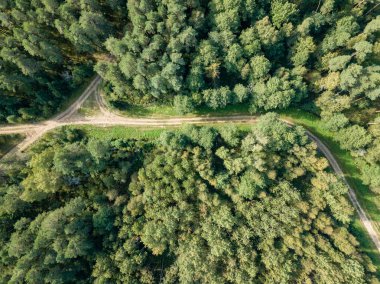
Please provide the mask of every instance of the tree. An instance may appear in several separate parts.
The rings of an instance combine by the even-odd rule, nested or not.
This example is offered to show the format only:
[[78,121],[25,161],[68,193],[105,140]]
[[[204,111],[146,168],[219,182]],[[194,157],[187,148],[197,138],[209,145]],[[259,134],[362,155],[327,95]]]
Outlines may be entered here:
[[235,147],[239,144],[240,132],[236,126],[232,125],[227,125],[229,126],[224,127],[219,130],[219,132],[225,143],[226,143],[230,146]]
[[251,172],[247,172],[242,176],[238,190],[239,194],[243,197],[249,199],[253,199],[253,198],[258,196],[259,192],[264,189],[266,185],[266,181],[265,180],[259,173]]
[[302,82],[297,77],[293,79],[291,78],[289,73],[286,72],[286,70],[278,70],[278,76],[274,76],[270,77],[267,81],[260,81],[253,86],[252,91],[252,110],[255,110],[255,108],[262,108],[266,110],[277,109],[285,108],[289,106],[292,102],[300,100],[304,94],[305,87]]
[[253,27],[245,29],[241,32],[240,39],[239,37],[242,46],[246,57],[251,57],[256,54],[258,54],[261,50],[261,44],[257,34],[254,28]]
[[[115,72],[125,75],[121,83],[118,77],[104,75],[104,79],[108,80],[111,84],[119,87],[112,90],[115,101],[120,100],[131,103],[142,102],[148,99],[152,101],[164,101],[169,97],[173,98],[175,93],[184,92],[185,66],[189,64],[190,58],[184,55],[198,43],[196,38],[198,30],[197,25],[192,21],[197,17],[201,18],[202,10],[201,4],[195,2],[182,4],[171,1],[160,3],[154,3],[150,1],[133,1],[128,4],[128,14],[131,21],[131,29],[126,30],[124,37],[119,40],[110,37],[106,45],[109,52],[115,56]],[[210,74],[217,75],[217,68],[212,64]],[[185,14],[187,9],[194,11],[192,16]],[[181,18],[181,25],[174,21],[174,17]],[[99,70],[105,62],[96,64]]]
[[194,105],[191,98],[187,96],[176,96],[174,99],[174,106],[177,112],[177,113],[182,114],[191,113],[194,109]]
[[333,114],[330,116],[323,117],[322,121],[324,122],[326,128],[331,131],[337,131],[340,129],[346,127],[349,122],[348,118],[343,114],[337,113],[339,114]]
[[59,7],[59,3],[55,0],[41,0],[41,3],[45,6],[47,11],[50,13],[54,14],[57,11]]
[[305,65],[307,62],[311,54],[313,54],[316,49],[316,45],[315,45],[312,37],[308,36],[309,37],[302,38],[298,41],[294,48],[293,54],[291,59],[294,65],[297,66]]
[[250,63],[251,68],[251,72],[250,73],[253,78],[253,79],[257,79],[262,78],[269,73],[271,65],[269,60],[263,56],[253,56]]
[[206,105],[212,108],[213,109],[223,108],[233,101],[233,94],[229,89],[228,87],[222,87],[218,89],[208,89],[203,92],[203,95]]
[[329,69],[332,71],[336,71],[345,69],[347,65],[351,60],[352,56],[348,55],[343,55],[331,59],[329,62]]
[[234,98],[235,98],[234,101],[240,103],[244,102],[245,101],[249,98],[249,92],[248,88],[241,84],[236,84],[238,85],[235,85],[233,90]]
[[362,174],[363,182],[367,185],[369,185],[371,190],[379,195],[380,191],[380,167],[376,164],[366,164],[362,169]]
[[270,21],[269,17],[264,17],[263,19],[256,22],[255,25],[255,30],[258,34],[261,44],[266,46],[267,48],[271,45],[275,46],[275,44],[279,41],[280,37],[279,32],[272,24]]
[[367,56],[372,53],[373,47],[373,46],[370,42],[366,41],[359,41],[361,42],[357,42],[354,46],[355,51],[356,51],[355,55],[358,61],[359,62],[363,62],[365,61]]
[[273,24],[278,28],[280,28],[282,24],[283,24],[288,21],[291,20],[292,16],[298,12],[297,9],[297,5],[289,2],[280,0],[276,0],[271,3],[271,12]]
[[342,47],[346,45],[348,41],[352,36],[358,32],[360,26],[356,22],[353,16],[347,16],[343,17],[337,21],[335,29],[330,32],[324,39],[322,43],[322,51],[326,53],[335,49],[339,47]]
[[368,23],[364,29],[364,32],[368,34],[370,34],[374,33],[379,30],[380,16],[377,16],[377,17],[373,19]]
[[357,125],[353,125],[355,126],[350,126],[346,128],[344,128],[339,131],[336,139],[338,140],[340,144],[343,149],[352,150],[358,150],[364,148],[370,144],[372,140],[371,136],[364,128]]
[[[78,2],[65,2],[53,0],[31,1],[3,1],[0,10],[2,31],[0,40],[3,44],[0,53],[0,75],[1,79],[0,90],[2,103],[0,104],[1,120],[19,122],[23,120],[34,120],[49,117],[57,110],[66,96],[85,79],[93,73],[89,71],[79,74],[77,70],[89,68],[93,62],[92,54],[79,54],[84,48],[91,52],[102,50],[103,41],[108,34],[113,32],[108,21],[109,15],[102,10],[108,10],[108,5],[104,2],[102,6],[88,3],[84,5]],[[114,20],[120,17],[115,16]],[[98,27],[95,31],[94,26]]]
[[340,88],[344,91],[350,92],[351,96],[356,96],[360,95],[364,93],[369,99],[374,100],[380,95],[378,90],[378,86],[380,86],[380,68],[370,66],[366,67],[356,64],[350,64],[346,69],[341,72],[340,79]]

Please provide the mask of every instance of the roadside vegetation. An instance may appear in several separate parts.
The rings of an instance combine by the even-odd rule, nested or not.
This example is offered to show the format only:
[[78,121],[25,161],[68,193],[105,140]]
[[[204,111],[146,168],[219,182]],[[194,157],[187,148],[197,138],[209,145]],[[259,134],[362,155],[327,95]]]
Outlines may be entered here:
[[[348,181],[354,189],[361,204],[372,220],[374,225],[378,232],[380,232],[380,200],[378,197],[378,193],[373,191],[366,182],[372,177],[364,177],[361,171],[363,168],[363,160],[352,152],[342,149],[336,133],[326,128],[325,121],[321,120],[317,115],[306,111],[302,109],[290,108],[288,110],[278,111],[282,118],[292,121],[296,124],[304,126],[321,139],[330,149],[341,166]],[[169,118],[178,116],[174,108],[167,106],[162,106],[159,105],[151,107],[143,107],[133,106],[127,111],[118,111],[118,113],[131,117]],[[201,108],[193,112],[186,115],[190,117],[203,115],[208,116],[250,115],[250,113],[246,105],[232,105],[220,110],[211,110],[206,107]],[[144,133],[137,129],[136,134],[134,130],[131,131],[137,137],[141,137],[140,133]],[[125,133],[130,138],[131,129],[126,129]],[[378,174],[374,173],[373,179],[379,178]],[[372,153],[376,155],[379,153]]]
[[[378,232],[380,232],[380,201],[378,193],[371,191],[368,185],[364,183],[362,175],[360,171],[362,163],[360,157],[354,157],[346,150],[342,149],[336,139],[336,133],[327,130],[324,126],[324,122],[320,120],[315,116],[304,111],[293,109],[281,113],[281,116],[292,121],[298,125],[302,125],[318,136],[328,147],[334,155],[342,168],[348,181],[356,191],[358,199],[363,206],[374,223],[373,223]],[[375,178],[379,178],[376,175]]]
[[328,162],[318,155],[315,145],[309,141],[301,127],[289,128],[272,114],[264,117],[249,131],[241,131],[233,126],[220,128],[187,126],[175,131],[164,131],[155,139],[112,139],[107,141],[90,137],[83,131],[66,128],[42,140],[32,148],[32,155],[24,171],[13,171],[5,183],[0,186],[0,252],[1,282],[20,282],[35,283],[39,278],[47,282],[61,282],[186,283],[197,281],[204,283],[216,282],[221,283],[278,282],[361,283],[375,281],[375,267],[367,256],[360,252],[357,240],[349,232],[353,211],[345,196],[347,189],[335,176],[327,171]]
[[[60,135],[61,131],[79,131],[84,133],[86,137],[90,137],[99,140],[108,141],[116,139],[139,139],[137,140],[146,139],[155,139],[159,137],[163,131],[167,130],[168,128],[157,128],[135,127],[116,126],[108,127],[104,127],[85,125],[75,125],[71,126],[66,126],[53,132],[47,134],[47,137],[55,137],[56,135]],[[169,128],[172,131],[176,131],[176,128]]]
[[[96,77],[92,71],[92,75],[87,77],[83,79],[82,83],[70,93],[70,94],[63,102],[59,107],[57,110],[57,114],[64,111],[72,105],[83,93],[89,86]],[[83,112],[90,114],[92,113],[92,108],[93,104],[92,100],[89,107],[87,102],[90,98],[89,98],[85,101],[84,106],[88,106],[89,108],[87,111],[87,109]]]
[[[356,195],[361,205],[373,222],[375,228],[379,235],[380,229],[380,202],[379,195],[371,190],[368,185],[364,183],[361,168],[362,163],[360,159],[354,157],[346,150],[341,149],[340,145],[336,140],[336,133],[326,130],[323,122],[314,115],[299,109],[292,109],[281,112],[281,117],[293,122],[298,125],[302,125],[316,135],[326,144],[337,160],[343,171],[347,180],[356,193]],[[361,248],[372,257],[371,258],[378,267],[378,273],[380,273],[380,262],[379,253],[369,237],[357,216],[356,216],[352,224],[351,229],[354,235],[361,240]]]
[[[373,193],[363,193],[362,201],[368,196],[377,196],[380,192],[380,77],[380,25],[379,6],[372,1],[282,1],[229,1],[209,0],[178,3],[174,1],[130,1],[127,6],[129,21],[123,38],[110,37],[104,44],[114,60],[97,62],[95,69],[105,80],[103,91],[110,105],[128,116],[219,115],[246,112],[258,115],[268,111],[285,111],[296,107],[314,115],[321,123],[320,133],[335,133],[334,140],[355,159],[355,166],[360,169],[360,179]],[[172,18],[182,18],[181,23],[176,25]],[[374,201],[369,201],[368,207],[373,206]]]
[[85,117],[94,116],[95,116],[100,113],[100,109],[96,100],[96,93],[92,94],[87,98],[79,109],[77,114]]

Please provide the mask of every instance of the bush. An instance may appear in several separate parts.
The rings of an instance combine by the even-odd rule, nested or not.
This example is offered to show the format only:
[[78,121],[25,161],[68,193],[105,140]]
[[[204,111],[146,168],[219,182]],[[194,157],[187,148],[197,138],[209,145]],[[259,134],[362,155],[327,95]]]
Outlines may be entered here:
[[191,98],[187,96],[182,96],[175,96],[174,99],[174,106],[177,113],[181,115],[188,113],[190,113],[194,110],[194,106],[193,102]]

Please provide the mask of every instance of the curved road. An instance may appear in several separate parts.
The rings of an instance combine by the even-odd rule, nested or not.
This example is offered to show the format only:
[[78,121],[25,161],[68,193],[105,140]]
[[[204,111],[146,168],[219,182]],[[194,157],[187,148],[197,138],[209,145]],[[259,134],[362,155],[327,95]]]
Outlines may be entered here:
[[[20,133],[26,135],[26,139],[4,156],[3,160],[10,160],[15,155],[20,153],[46,133],[54,128],[66,125],[97,125],[101,126],[112,125],[137,126],[150,126],[154,127],[173,126],[188,123],[192,124],[211,123],[243,122],[254,123],[257,121],[257,117],[251,116],[234,116],[212,117],[174,118],[163,119],[145,118],[132,118],[124,117],[114,114],[108,110],[97,90],[97,88],[101,81],[100,77],[96,77],[90,84],[80,97],[66,110],[49,120],[42,123],[0,127],[0,134],[9,134]],[[341,178],[348,188],[348,195],[353,205],[356,210],[363,225],[367,231],[380,254],[380,240],[376,231],[371,221],[361,206],[357,199],[355,192],[347,181],[341,168],[331,152],[321,140],[309,131],[306,131],[307,136],[316,143],[320,151],[326,157],[337,176]],[[86,118],[72,119],[73,114],[77,111],[88,97],[96,91],[96,100],[99,106],[101,112],[101,116]],[[294,125],[290,121],[282,120],[289,125]]]

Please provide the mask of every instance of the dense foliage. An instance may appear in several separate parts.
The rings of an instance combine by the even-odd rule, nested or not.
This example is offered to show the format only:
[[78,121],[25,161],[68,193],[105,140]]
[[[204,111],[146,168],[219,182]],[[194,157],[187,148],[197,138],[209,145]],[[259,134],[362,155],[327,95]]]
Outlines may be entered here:
[[374,192],[380,192],[380,141],[379,137],[380,73],[380,26],[379,5],[374,1],[346,1],[342,0],[310,1],[290,1],[280,0],[270,1],[240,0],[178,1],[134,0],[128,2],[128,24],[123,38],[110,37],[104,44],[112,56],[113,61],[100,61],[96,67],[97,72],[109,83],[106,89],[108,99],[116,106],[153,103],[167,103],[171,101],[180,114],[192,111],[195,107],[204,106],[214,109],[220,109],[232,104],[249,104],[251,112],[286,109],[292,106],[301,107],[316,114],[322,118],[327,129],[338,133],[336,137],[342,148],[351,151],[354,156],[359,157],[364,180]]
[[71,90],[83,82],[83,79],[92,74],[92,66],[95,61],[96,53],[102,50],[103,42],[120,23],[114,23],[115,19],[122,20],[121,13],[122,9],[121,2],[117,0],[97,1],[82,0],[78,1],[70,0],[66,1],[56,0],[0,0],[0,121],[16,122],[20,120],[29,120],[51,115],[69,94]]
[[327,129],[337,133],[336,137],[341,146],[359,158],[364,181],[375,192],[380,192],[380,139],[379,120],[380,90],[380,25],[379,6],[376,0],[311,0],[305,1],[209,0],[205,1],[149,0],[14,0],[0,0],[0,121],[16,122],[50,116],[62,102],[90,73],[93,65],[106,82],[105,90],[107,98],[114,106],[123,107],[138,104],[172,104],[181,115],[201,106],[220,109],[232,104],[249,105],[251,112],[286,109],[293,106],[301,107],[321,117]]
[[157,141],[117,140],[107,141],[84,137],[80,131],[63,130],[35,146],[27,167],[21,172],[11,174],[0,188],[0,283],[87,283],[348,283],[364,283],[376,280],[370,275],[374,268],[368,259],[358,251],[358,243],[348,230],[352,210],[345,196],[346,188],[334,175],[328,172],[326,160],[318,156],[315,144],[309,141],[302,128],[289,128],[273,115],[267,115],[249,132],[242,132],[233,127],[222,128],[218,132],[215,128],[189,126],[177,132],[164,132]]
[[372,0],[354,4],[347,1],[286,1],[282,0],[270,1],[241,0],[179,1],[134,0],[128,2],[128,23],[123,39],[111,37],[104,43],[114,59],[110,62],[100,62],[96,69],[110,84],[110,99],[117,102],[138,103],[169,100],[175,95],[185,95],[190,96],[195,104],[204,104],[212,108],[222,108],[229,104],[245,102],[250,104],[253,110],[261,109],[266,110],[284,108],[314,94],[320,96],[318,104],[325,113],[330,106],[323,106],[324,102],[334,100],[337,92],[349,107],[357,98],[362,97],[374,102],[379,96],[380,77],[378,62],[380,51],[378,37],[380,18],[374,17],[376,10],[372,13],[367,12],[373,5]]
[[[376,1],[358,1],[338,0],[314,1],[198,0],[183,1],[169,0],[49,0],[17,1],[0,0],[0,91],[0,119],[12,122],[19,119],[28,120],[42,115],[47,116],[56,108],[71,88],[80,83],[91,65],[97,61],[96,71],[109,83],[107,90],[109,98],[116,105],[172,102],[173,98],[184,103],[176,104],[181,112],[191,111],[193,105],[206,105],[212,108],[222,108],[229,104],[244,103],[251,105],[252,111],[282,109],[309,99],[315,102],[330,127],[335,128],[344,126],[348,120],[362,120],[357,117],[344,117],[351,109],[375,107],[379,97],[380,76],[379,63],[380,46],[378,39],[380,22]],[[373,116],[367,115],[367,120],[371,120]]]

